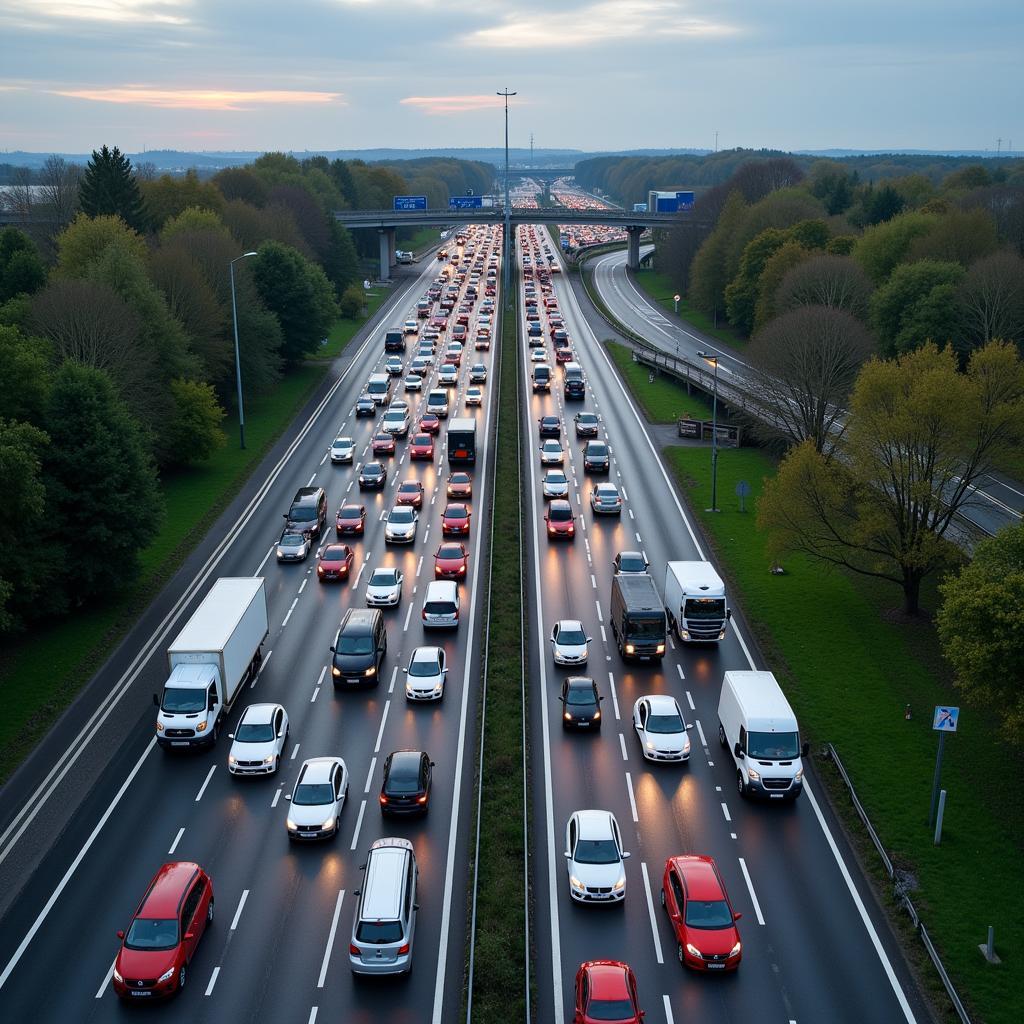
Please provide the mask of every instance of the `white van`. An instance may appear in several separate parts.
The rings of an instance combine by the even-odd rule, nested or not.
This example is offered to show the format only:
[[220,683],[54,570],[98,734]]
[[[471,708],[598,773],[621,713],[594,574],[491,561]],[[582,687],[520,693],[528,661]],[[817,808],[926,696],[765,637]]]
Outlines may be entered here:
[[353,974],[405,974],[411,970],[416,917],[418,872],[412,842],[402,838],[382,838],[372,844],[364,869],[365,873],[362,888],[355,893],[358,898],[350,946],[350,966]]
[[381,405],[386,403],[390,397],[391,385],[391,378],[389,374],[385,373],[372,373],[369,378],[366,392],[373,398],[375,405]]
[[422,608],[422,624],[424,628],[452,628],[458,626],[460,611],[458,588],[456,582],[447,580],[435,580],[428,584]]
[[672,561],[667,564],[664,592],[666,610],[670,627],[682,642],[718,642],[724,638],[731,611],[727,605],[725,586],[712,565],[706,561]]
[[809,744],[801,742],[797,720],[773,674],[767,671],[727,671],[724,676],[719,705],[719,740],[732,756],[736,767],[738,792],[744,797],[759,796],[780,800],[797,798],[802,791],[803,779],[802,757],[809,753]]

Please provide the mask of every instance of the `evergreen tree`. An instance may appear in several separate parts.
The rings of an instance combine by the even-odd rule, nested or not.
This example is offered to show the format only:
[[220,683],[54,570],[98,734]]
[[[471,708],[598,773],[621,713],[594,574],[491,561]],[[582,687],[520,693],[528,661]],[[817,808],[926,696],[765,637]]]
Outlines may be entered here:
[[82,210],[90,217],[101,215],[119,215],[132,229],[141,230],[145,227],[145,215],[141,193],[130,160],[115,147],[111,151],[105,144],[99,152],[93,151],[79,186],[79,200]]

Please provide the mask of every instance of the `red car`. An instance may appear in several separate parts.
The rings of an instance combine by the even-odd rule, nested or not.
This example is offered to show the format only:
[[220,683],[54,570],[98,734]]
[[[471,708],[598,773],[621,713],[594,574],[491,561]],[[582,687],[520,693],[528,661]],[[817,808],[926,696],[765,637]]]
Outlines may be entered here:
[[550,502],[547,513],[544,518],[547,524],[547,532],[549,539],[566,538],[572,540],[575,534],[574,517],[569,501],[562,499],[555,499]]
[[448,504],[444,512],[442,520],[442,536],[456,535],[469,536],[471,515],[469,507],[465,503]]
[[190,862],[171,862],[163,865],[153,879],[135,913],[128,931],[117,933],[122,945],[114,964],[112,982],[116,994],[129,1001],[143,1001],[173,995],[185,986],[188,965],[204,932],[214,915],[214,897],[211,879],[197,864]]
[[345,535],[363,535],[366,521],[366,510],[364,505],[358,504],[344,504],[339,509],[336,515],[336,532],[338,536]]
[[646,1014],[639,1007],[635,974],[626,963],[609,960],[594,960],[582,963],[576,975],[574,1024],[640,1024]]
[[661,900],[668,914],[677,943],[677,956],[681,964],[699,971],[730,971],[737,967],[742,957],[742,946],[735,923],[742,915],[734,912],[728,899],[723,881],[713,857],[686,855],[667,859],[662,883]]
[[573,355],[571,348],[566,345],[566,346],[555,348],[555,362],[560,364],[572,361]]
[[457,315],[456,322],[457,326],[468,326],[470,320],[471,314],[468,310],[460,310]]
[[424,492],[422,484],[416,480],[407,480],[400,485],[397,491],[395,500],[397,505],[409,505],[417,509],[422,508],[423,496]]
[[434,574],[436,579],[446,579],[461,580],[465,578],[468,566],[468,556],[465,546],[460,542],[455,543],[445,543],[440,545],[435,555],[435,561]]
[[421,432],[434,435],[439,434],[440,424],[440,420],[438,416],[432,413],[428,413],[421,417],[419,424],[419,428]]
[[447,317],[441,316],[434,316],[429,321],[429,326],[443,333],[447,330],[448,322]]
[[426,460],[433,461],[434,457],[434,441],[432,435],[428,433],[421,433],[413,436],[412,440],[409,447],[409,455],[411,460]]
[[451,364],[457,367],[461,367],[462,349],[460,348],[447,348],[444,354],[443,362]]
[[378,433],[373,436],[372,445],[372,451],[374,456],[385,455],[394,455],[396,446],[394,435],[387,433]]
[[355,555],[347,544],[330,544],[324,549],[317,566],[317,576],[320,581],[348,579]]
[[468,329],[466,325],[456,324],[452,331],[452,339],[464,343],[467,341]]
[[472,495],[472,477],[466,472],[458,471],[451,473],[448,479],[446,490],[447,496],[450,498],[471,499]]

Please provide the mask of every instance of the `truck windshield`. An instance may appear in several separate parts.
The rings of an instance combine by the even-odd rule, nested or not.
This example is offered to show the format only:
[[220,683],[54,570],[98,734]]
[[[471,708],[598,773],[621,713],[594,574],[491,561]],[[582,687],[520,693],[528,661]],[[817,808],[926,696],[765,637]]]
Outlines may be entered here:
[[628,633],[631,638],[664,639],[666,632],[664,615],[660,614],[657,616],[643,617],[636,615],[630,615],[627,624]]
[[707,598],[697,599],[689,598],[685,601],[684,614],[687,619],[722,619],[725,615],[725,598]]
[[206,688],[195,688],[167,687],[163,695],[162,710],[169,713],[191,713],[202,712],[206,707]]
[[747,755],[754,759],[777,760],[791,760],[799,757],[799,734],[795,732],[772,733],[750,732],[747,736]]

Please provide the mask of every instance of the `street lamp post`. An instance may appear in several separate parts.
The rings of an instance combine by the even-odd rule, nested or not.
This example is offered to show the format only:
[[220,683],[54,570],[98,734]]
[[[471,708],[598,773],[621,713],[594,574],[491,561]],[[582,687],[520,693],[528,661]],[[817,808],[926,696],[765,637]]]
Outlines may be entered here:
[[718,512],[717,503],[717,467],[718,455],[717,432],[717,381],[718,359],[717,355],[702,351],[698,351],[697,356],[713,363],[714,369],[713,387],[712,454],[712,494],[711,507],[705,511]]
[[509,302],[510,257],[511,248],[510,234],[509,156],[508,145],[508,97],[517,95],[516,91],[510,91],[506,89],[496,94],[505,98],[505,148],[504,203],[503,246],[503,293],[506,306]]
[[243,451],[246,447],[245,440],[243,402],[238,333],[234,269],[234,264],[241,259],[257,256],[257,252],[249,251],[229,262],[229,269],[231,286],[232,308],[236,370],[237,393],[239,412],[240,447]]

